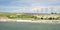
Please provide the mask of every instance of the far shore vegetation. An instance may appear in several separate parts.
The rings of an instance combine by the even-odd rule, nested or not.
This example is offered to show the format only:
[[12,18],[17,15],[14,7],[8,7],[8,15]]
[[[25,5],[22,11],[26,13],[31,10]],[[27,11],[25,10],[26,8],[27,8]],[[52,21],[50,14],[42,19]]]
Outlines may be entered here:
[[60,20],[60,14],[58,13],[45,14],[41,13],[22,13],[10,12],[0,12],[0,18],[3,17],[7,17],[9,19],[27,19],[40,20]]

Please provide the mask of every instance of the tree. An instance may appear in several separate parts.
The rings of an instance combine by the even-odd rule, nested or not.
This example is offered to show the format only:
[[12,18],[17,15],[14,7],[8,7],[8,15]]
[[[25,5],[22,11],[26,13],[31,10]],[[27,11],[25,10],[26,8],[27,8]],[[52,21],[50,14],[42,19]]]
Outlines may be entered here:
[[41,19],[43,20],[42,16]]
[[47,19],[51,20],[54,18],[51,17]]
[[52,11],[51,14],[54,14]]

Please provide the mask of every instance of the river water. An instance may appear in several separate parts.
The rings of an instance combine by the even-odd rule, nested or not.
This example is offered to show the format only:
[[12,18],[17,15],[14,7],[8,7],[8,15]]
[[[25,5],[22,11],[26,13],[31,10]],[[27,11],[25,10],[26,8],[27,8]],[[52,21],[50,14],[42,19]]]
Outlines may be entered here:
[[55,24],[43,23],[34,23],[22,22],[0,22],[0,30],[60,30],[60,24]]

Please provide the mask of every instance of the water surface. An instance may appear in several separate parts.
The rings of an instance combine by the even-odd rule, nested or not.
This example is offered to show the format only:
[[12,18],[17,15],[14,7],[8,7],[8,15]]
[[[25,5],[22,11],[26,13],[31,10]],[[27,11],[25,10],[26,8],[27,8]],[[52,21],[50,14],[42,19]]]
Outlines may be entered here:
[[33,23],[21,22],[0,22],[0,30],[60,30],[60,24],[52,24],[44,23],[46,24],[42,23]]

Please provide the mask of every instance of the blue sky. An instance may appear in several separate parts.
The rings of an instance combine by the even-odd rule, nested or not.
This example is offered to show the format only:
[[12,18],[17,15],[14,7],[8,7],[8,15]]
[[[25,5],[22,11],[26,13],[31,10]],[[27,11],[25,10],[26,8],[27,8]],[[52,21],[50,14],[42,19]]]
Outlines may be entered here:
[[[37,13],[35,12],[42,13],[46,13],[55,12],[60,13],[60,0],[0,0],[0,12],[23,12],[34,13],[34,12]],[[49,9],[52,8],[53,8],[53,10]],[[43,10],[42,11],[42,9],[43,9]],[[38,11],[37,12],[37,10],[38,10]]]

